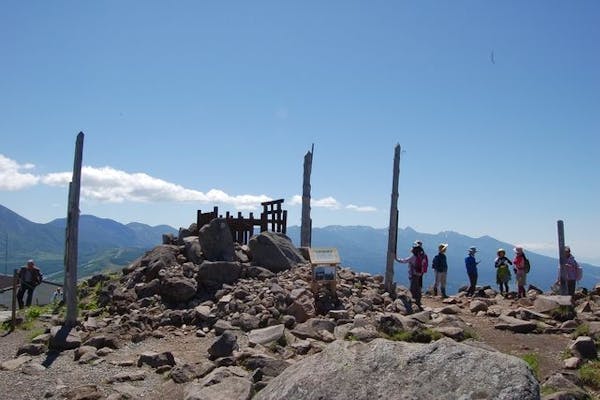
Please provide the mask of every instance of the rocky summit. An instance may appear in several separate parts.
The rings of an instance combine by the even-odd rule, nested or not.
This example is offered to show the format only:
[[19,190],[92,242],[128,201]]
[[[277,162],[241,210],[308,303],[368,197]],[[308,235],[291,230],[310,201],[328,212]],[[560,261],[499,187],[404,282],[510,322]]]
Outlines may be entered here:
[[163,242],[115,275],[97,275],[80,283],[80,317],[76,328],[64,328],[62,307],[46,308],[40,316],[23,313],[29,324],[0,338],[0,389],[6,399],[183,399],[187,400],[310,399],[582,399],[595,397],[598,383],[589,377],[597,367],[596,341],[600,338],[600,289],[578,291],[574,297],[558,296],[530,287],[526,298],[516,299],[513,293],[503,297],[490,287],[480,287],[473,298],[462,291],[445,300],[426,292],[423,310],[415,307],[407,289],[399,286],[394,294],[384,292],[382,276],[356,272],[343,267],[338,270],[337,295],[311,291],[311,268],[300,250],[283,234],[264,232],[252,238],[247,246],[234,243],[226,225],[217,219],[200,229],[193,225],[175,237],[166,235]]

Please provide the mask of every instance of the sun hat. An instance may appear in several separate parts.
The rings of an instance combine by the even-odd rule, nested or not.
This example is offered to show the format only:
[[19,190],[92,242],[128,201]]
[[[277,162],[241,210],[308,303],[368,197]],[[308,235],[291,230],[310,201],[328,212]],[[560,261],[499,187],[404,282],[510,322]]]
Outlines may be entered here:
[[515,247],[514,250],[517,253],[523,253],[523,247],[520,245],[519,245]]
[[447,249],[448,245],[447,243],[442,243],[438,246],[438,250],[441,252],[445,251]]
[[476,247],[472,246],[469,248],[469,253],[473,253],[477,252],[477,251]]
[[29,259],[27,262],[27,264],[35,265],[35,263],[33,259]]
[[413,243],[413,247],[422,247],[423,243],[421,240],[417,240]]
[[564,246],[564,250],[570,252],[571,251],[570,246]]
[[497,254],[503,253],[506,254],[505,250],[503,248],[500,248],[497,250]]

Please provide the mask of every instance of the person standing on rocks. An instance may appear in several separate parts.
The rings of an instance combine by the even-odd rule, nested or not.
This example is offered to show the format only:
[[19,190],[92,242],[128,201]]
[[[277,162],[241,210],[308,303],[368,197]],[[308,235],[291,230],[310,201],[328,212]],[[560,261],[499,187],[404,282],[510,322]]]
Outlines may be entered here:
[[445,243],[441,243],[438,247],[439,253],[433,258],[432,263],[432,267],[435,271],[435,279],[433,291],[435,296],[439,295],[438,294],[438,286],[440,287],[440,291],[442,298],[447,298],[446,289],[447,270],[448,270],[447,260],[445,252],[448,246],[449,245]]
[[413,245],[413,248],[417,248],[417,252],[421,254],[423,267],[422,269],[422,273],[419,279],[420,279],[420,286],[422,289],[423,285],[423,277],[426,272],[427,274],[428,264],[428,257],[423,248],[423,242],[420,240],[416,240]]
[[424,251],[415,243],[412,248],[412,256],[402,259],[396,258],[396,262],[409,264],[408,274],[409,276],[411,296],[412,296],[418,308],[421,309],[422,285],[422,276],[424,268],[424,263],[426,263],[426,257]]
[[514,249],[515,253],[515,257],[513,261],[514,269],[515,274],[518,288],[518,298],[526,297],[525,287],[526,283],[526,276],[528,271],[526,269],[526,257],[522,246],[516,246]]
[[497,283],[499,286],[501,295],[505,296],[508,295],[509,290],[508,287],[508,283],[511,278],[510,268],[509,266],[513,264],[510,259],[505,256],[505,250],[501,248],[497,252],[497,258],[495,259],[496,277]]
[[564,246],[564,264],[559,266],[559,275],[557,283],[560,283],[561,295],[574,295],[575,291],[576,281],[581,279],[581,269],[579,265],[572,254],[569,246]]
[[475,254],[477,251],[476,247],[469,247],[468,255],[465,259],[465,264],[470,284],[467,293],[468,296],[474,296],[475,294],[478,277],[478,273],[477,266],[480,261],[476,261]]
[[41,283],[43,279],[41,271],[37,267],[32,259],[27,261],[26,266],[20,268],[18,272],[19,284],[19,288],[17,292],[17,299],[20,310],[23,308],[23,298],[26,291],[27,293],[27,297],[25,305],[28,307],[31,305],[34,289]]

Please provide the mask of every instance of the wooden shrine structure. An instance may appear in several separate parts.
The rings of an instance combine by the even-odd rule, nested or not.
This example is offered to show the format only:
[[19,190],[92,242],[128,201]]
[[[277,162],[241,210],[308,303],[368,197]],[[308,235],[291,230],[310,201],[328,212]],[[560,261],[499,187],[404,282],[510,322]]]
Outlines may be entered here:
[[233,217],[230,212],[226,212],[225,217],[219,214],[218,207],[214,207],[213,211],[204,213],[200,210],[197,211],[197,225],[198,229],[207,224],[216,218],[224,218],[230,229],[233,237],[233,240],[241,244],[247,244],[249,240],[255,233],[255,228],[259,228],[259,232],[272,231],[286,234],[287,222],[287,210],[282,210],[282,205],[284,199],[270,201],[261,203],[263,210],[259,218],[255,218],[253,212],[249,213],[249,218],[244,218],[241,212],[237,212],[237,217]]

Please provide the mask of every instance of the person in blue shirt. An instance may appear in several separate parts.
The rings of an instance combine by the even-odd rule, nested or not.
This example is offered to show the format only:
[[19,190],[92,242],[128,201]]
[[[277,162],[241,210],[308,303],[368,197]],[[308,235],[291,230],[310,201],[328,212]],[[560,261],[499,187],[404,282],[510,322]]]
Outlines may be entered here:
[[475,254],[478,250],[474,247],[470,247],[468,255],[465,259],[465,264],[470,283],[469,290],[468,288],[467,295],[470,296],[474,296],[476,288],[478,276],[477,266],[480,262],[475,260]]

